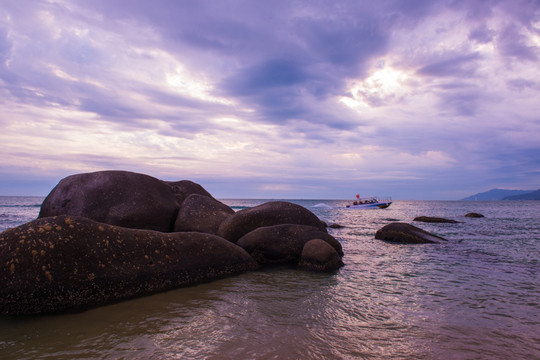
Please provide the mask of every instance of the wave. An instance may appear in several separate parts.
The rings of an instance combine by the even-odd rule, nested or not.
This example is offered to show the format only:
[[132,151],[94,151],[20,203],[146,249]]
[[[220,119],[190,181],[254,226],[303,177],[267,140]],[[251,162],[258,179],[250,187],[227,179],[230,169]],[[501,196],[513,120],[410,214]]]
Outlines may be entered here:
[[334,207],[329,205],[325,203],[321,203],[314,205],[311,207],[318,208],[323,208],[330,209],[334,209]]
[[0,204],[0,208],[30,208],[41,207],[41,203],[39,204],[30,204],[24,205],[18,204],[14,205],[4,204]]
[[229,206],[234,210],[241,210],[251,208],[251,206]]

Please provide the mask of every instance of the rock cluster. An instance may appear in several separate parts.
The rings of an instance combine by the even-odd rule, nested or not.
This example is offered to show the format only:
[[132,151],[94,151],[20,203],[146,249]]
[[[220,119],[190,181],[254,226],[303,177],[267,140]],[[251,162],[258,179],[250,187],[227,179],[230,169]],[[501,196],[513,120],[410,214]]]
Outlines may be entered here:
[[326,225],[313,214],[302,206],[287,202],[279,201],[275,201],[262,204],[258,206],[242,210],[236,213],[221,223],[218,234],[223,237],[235,243],[244,235],[258,228],[283,224],[295,224],[311,226],[318,229],[323,232],[326,232]]
[[287,202],[271,202],[236,212],[210,195],[203,187],[190,181],[166,182],[146,175],[123,171],[104,171],[70,176],[60,181],[43,202],[38,219],[0,234],[0,314],[36,314],[78,310],[194,284],[248,271],[270,264],[294,264],[309,270],[331,272],[344,265],[341,260],[343,254],[340,243],[327,232],[325,224],[306,208]]

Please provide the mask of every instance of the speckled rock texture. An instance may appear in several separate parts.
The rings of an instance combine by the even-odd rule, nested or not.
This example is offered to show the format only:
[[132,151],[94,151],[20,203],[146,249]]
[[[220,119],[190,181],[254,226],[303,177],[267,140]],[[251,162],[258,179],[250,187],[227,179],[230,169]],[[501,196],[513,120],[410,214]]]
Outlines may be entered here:
[[15,315],[50,313],[81,310],[122,300],[216,279],[256,269],[259,265],[240,247],[215,235],[192,232],[168,233],[146,230],[129,229],[96,222],[87,218],[63,215],[54,217],[42,218],[0,233],[0,313]]
[[[78,311],[123,300],[208,281],[256,269],[265,264],[298,264],[303,250],[307,251],[303,268],[319,271],[329,271],[343,265],[341,259],[343,252],[340,243],[327,232],[326,225],[306,208],[289,202],[275,201],[237,212],[213,197],[200,185],[188,180],[172,182],[160,180],[147,175],[123,171],[102,171],[74,175],[63,178],[44,200],[38,219],[6,231],[0,234],[0,314],[25,315]],[[316,238],[326,245],[316,242],[306,249],[305,244]]]
[[177,217],[174,230],[175,232],[188,231],[205,232],[203,233],[217,234],[220,224],[227,218],[235,213],[233,209],[212,197],[196,194],[191,194],[181,204]]
[[291,224],[306,225],[315,227],[326,233],[326,225],[311,212],[302,206],[288,202],[280,201],[269,202],[250,208],[239,211],[221,223],[219,228],[218,235],[225,238],[230,241],[237,242],[241,237],[258,228],[263,227],[284,224]]

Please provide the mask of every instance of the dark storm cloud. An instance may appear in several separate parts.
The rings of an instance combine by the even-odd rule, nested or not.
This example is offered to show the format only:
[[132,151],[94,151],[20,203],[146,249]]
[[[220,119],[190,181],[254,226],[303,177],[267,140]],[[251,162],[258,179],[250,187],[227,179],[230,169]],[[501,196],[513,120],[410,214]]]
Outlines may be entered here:
[[[253,119],[282,122],[288,118],[310,118],[313,114],[302,100],[306,93],[320,100],[343,92],[344,77],[354,77],[363,75],[367,60],[384,53],[388,38],[377,15],[369,7],[346,3],[320,2],[312,6],[301,3],[281,2],[277,4],[253,3],[244,1],[220,2],[163,2],[159,8],[146,2],[135,1],[126,10],[118,5],[98,1],[87,5],[111,19],[138,19],[159,32],[162,44],[180,55],[195,51],[201,54],[199,65],[206,61],[213,61],[212,67],[220,68],[220,60],[225,73],[215,75],[226,75],[219,83],[216,94],[240,97],[246,105],[258,108],[263,113]],[[213,56],[209,60],[205,57],[208,52],[225,56],[222,60]],[[347,13],[346,7],[352,7],[356,12]]]
[[471,31],[469,34],[469,39],[477,42],[480,43],[484,44],[492,42],[495,36],[496,32],[492,29],[491,29],[484,25],[485,26],[480,26],[473,29]]
[[515,24],[510,24],[499,34],[498,41],[498,47],[503,55],[521,61],[538,61],[539,51],[538,46],[533,46],[528,44],[525,36],[521,33],[521,29]]
[[442,77],[453,77],[468,78],[474,76],[478,65],[479,55],[475,54],[457,54],[451,53],[442,55],[441,57],[434,62],[422,67],[418,70],[418,74],[423,75]]
[[233,76],[229,79],[225,79],[224,86],[228,88],[227,93],[230,93],[241,96],[251,95],[255,93],[271,89],[280,88],[284,88],[296,86],[306,83],[311,77],[306,73],[301,65],[293,60],[278,59],[280,60],[269,60],[255,66],[248,68],[241,69]]

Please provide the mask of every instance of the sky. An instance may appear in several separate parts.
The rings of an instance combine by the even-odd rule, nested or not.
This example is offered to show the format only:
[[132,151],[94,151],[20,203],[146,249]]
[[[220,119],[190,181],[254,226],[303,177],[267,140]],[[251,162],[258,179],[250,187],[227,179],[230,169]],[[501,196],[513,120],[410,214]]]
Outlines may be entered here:
[[0,195],[46,195],[63,178],[73,174],[105,170],[125,170],[147,174],[163,180],[193,180],[218,198],[331,199],[353,199],[356,194],[390,196],[395,199],[454,200],[494,188],[536,190],[540,183],[540,0],[351,0],[341,1],[131,0],[1,0],[0,11]]

